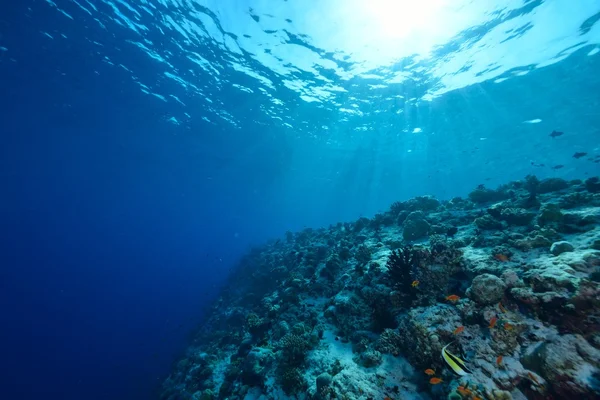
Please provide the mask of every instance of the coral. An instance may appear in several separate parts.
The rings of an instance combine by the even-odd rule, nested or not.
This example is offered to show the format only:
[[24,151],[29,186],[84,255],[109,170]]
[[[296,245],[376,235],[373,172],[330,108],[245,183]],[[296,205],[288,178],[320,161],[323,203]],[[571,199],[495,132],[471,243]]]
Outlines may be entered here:
[[427,236],[430,230],[430,224],[426,220],[423,211],[415,211],[408,215],[403,223],[403,235],[404,239],[409,241],[421,238]]
[[306,337],[294,334],[286,334],[280,341],[280,346],[282,350],[282,355],[283,359],[287,364],[291,365],[296,366],[302,363],[311,347],[309,342]]
[[507,194],[501,191],[488,189],[481,185],[478,187],[468,195],[469,199],[473,202],[477,204],[487,203],[497,201],[503,200],[507,198]]
[[376,345],[376,349],[381,352],[391,354],[397,356],[400,354],[402,341],[401,342],[401,337],[398,332],[392,329],[386,329],[380,336]]
[[399,290],[404,299],[405,302],[410,302],[410,300],[414,295],[415,290],[412,284],[415,271],[418,267],[423,259],[423,252],[418,249],[411,246],[406,246],[396,251],[391,253],[386,264],[387,270],[387,276],[393,288]]
[[282,370],[279,376],[279,380],[282,388],[286,394],[290,395],[306,391],[307,383],[301,371],[297,368],[286,368]]
[[563,253],[568,252],[574,251],[574,246],[570,243],[566,241],[561,241],[557,242],[553,242],[551,246],[550,251],[553,255],[557,256]]
[[537,187],[537,193],[542,194],[558,191],[565,189],[569,187],[569,183],[563,179],[559,178],[549,178],[540,181]]
[[371,251],[367,246],[364,245],[360,245],[357,250],[355,257],[358,262],[363,265],[371,261],[372,252]]
[[593,193],[600,193],[600,179],[597,177],[592,177],[585,180],[585,187],[588,192]]
[[480,217],[479,217],[474,220],[475,225],[479,228],[483,230],[499,230],[503,229],[503,226],[501,222],[495,219],[490,215],[484,215]]
[[528,225],[535,218],[536,214],[529,212],[522,208],[506,208],[501,211],[499,218],[500,219],[507,222],[509,225],[524,226]]
[[360,354],[358,361],[361,365],[368,368],[376,367],[382,363],[382,356],[380,352],[375,350],[370,350]]
[[[319,229],[306,229],[253,248],[242,259],[193,340],[190,348],[165,381],[161,399],[259,399],[292,397],[319,400],[334,398],[353,400],[373,398],[460,398],[457,387],[468,383],[472,396],[489,399],[526,398],[599,398],[600,372],[600,201],[597,179],[568,181],[527,176],[524,181],[511,182],[492,190],[479,186],[467,200],[459,198],[441,202],[427,195],[392,204],[391,211]],[[441,349],[449,343],[453,352],[466,358],[472,372],[467,379],[451,379],[451,372],[440,356]],[[431,387],[422,372],[431,367],[444,383]],[[406,240],[422,240],[422,245],[406,245]]]

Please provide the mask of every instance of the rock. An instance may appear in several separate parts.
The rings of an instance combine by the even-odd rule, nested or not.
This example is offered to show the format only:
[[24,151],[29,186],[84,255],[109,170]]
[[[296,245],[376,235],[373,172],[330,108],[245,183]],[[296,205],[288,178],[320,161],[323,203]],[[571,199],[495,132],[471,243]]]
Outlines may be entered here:
[[477,218],[476,218],[474,222],[477,227],[483,230],[499,230],[503,229],[503,226],[501,222],[495,219],[490,215],[484,215],[484,216]]
[[600,398],[600,386],[597,378],[600,373],[600,350],[593,347],[580,335],[569,334],[558,337],[551,342],[547,342],[540,345],[521,360],[524,366],[538,373],[550,384],[552,389],[559,398]]
[[535,216],[535,214],[521,208],[507,208],[502,210],[500,215],[500,219],[506,221],[509,225],[524,226],[528,225],[532,221]]
[[597,177],[590,177],[592,178],[588,178],[585,182],[585,187],[588,192],[593,193],[600,193],[600,179]]
[[441,204],[438,200],[431,196],[419,196],[405,202],[407,209],[411,211],[434,211],[438,209]]
[[409,214],[403,224],[403,236],[405,240],[414,240],[425,237],[429,234],[430,227],[429,223],[425,220],[425,216],[423,212],[419,211],[416,211]]
[[515,271],[511,269],[508,269],[503,272],[501,277],[503,281],[507,288],[520,287],[524,286],[524,284]]
[[566,241],[560,241],[552,244],[550,250],[553,255],[557,256],[561,254],[566,252],[570,252],[574,251],[574,246],[570,243]]
[[593,242],[590,246],[591,249],[600,250],[600,239],[597,239],[593,241]]
[[540,181],[537,187],[537,193],[541,194],[553,192],[562,190],[567,188],[570,186],[566,180],[559,178],[549,178]]
[[533,238],[528,238],[517,240],[513,243],[515,247],[522,251],[527,251],[536,248],[549,248],[553,244],[550,240],[545,237],[541,235],[537,235]]
[[316,379],[316,381],[317,393],[320,394],[330,386],[332,382],[332,377],[330,374],[326,373],[321,373]]
[[507,198],[507,194],[506,193],[495,190],[488,189],[484,187],[480,186],[469,194],[468,196],[471,201],[478,204],[490,202],[503,200]]
[[502,299],[506,288],[504,281],[496,276],[489,274],[482,274],[474,278],[471,286],[467,291],[467,296],[468,296],[479,304],[486,305],[497,303]]
[[553,223],[559,222],[563,219],[563,215],[558,205],[553,203],[548,203],[541,206],[540,213],[538,217],[538,223],[543,226]]

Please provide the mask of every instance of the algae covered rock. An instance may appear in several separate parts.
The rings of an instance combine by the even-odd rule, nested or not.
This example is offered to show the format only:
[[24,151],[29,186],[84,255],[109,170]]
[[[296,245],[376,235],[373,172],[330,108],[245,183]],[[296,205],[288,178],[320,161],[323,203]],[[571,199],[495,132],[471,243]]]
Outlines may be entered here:
[[430,230],[430,224],[426,221],[424,213],[420,211],[416,211],[409,214],[403,224],[403,236],[405,240],[414,240],[422,238],[427,236]]
[[566,241],[560,241],[552,244],[550,250],[553,255],[557,256],[561,254],[566,252],[570,252],[574,251],[574,246],[570,243]]
[[489,274],[481,274],[474,278],[471,286],[467,291],[467,295],[472,299],[478,303],[484,305],[494,304],[500,301],[504,295],[504,292],[506,288],[504,281],[496,276]]

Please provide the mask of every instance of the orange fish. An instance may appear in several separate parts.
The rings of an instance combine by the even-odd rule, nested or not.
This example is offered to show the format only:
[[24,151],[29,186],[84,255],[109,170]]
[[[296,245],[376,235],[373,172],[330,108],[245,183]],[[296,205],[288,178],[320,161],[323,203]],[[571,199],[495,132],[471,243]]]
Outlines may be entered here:
[[464,331],[464,326],[460,326],[456,328],[453,333],[456,335],[459,334]]
[[411,285],[412,287],[416,287],[418,286],[420,282],[418,280],[414,280]]
[[428,375],[430,376],[435,374],[435,371],[432,369],[426,369],[424,372]]
[[494,317],[491,318],[489,326],[490,329],[494,328],[498,320],[498,318],[494,316]]
[[455,295],[450,295],[446,297],[446,300],[453,302],[457,302],[460,298],[459,296]]
[[387,396],[383,398],[385,399],[383,400],[393,400],[389,397]]
[[501,365],[503,360],[503,356],[498,356],[496,360],[496,364],[499,366]]
[[483,400],[481,398],[477,396],[473,396],[471,400]]
[[498,253],[499,254],[495,254],[494,257],[495,259],[501,262],[507,262],[509,260],[508,256],[504,254]]
[[458,386],[457,391],[463,396],[469,396],[472,392],[468,389],[462,386]]
[[504,329],[508,330],[512,330],[514,326],[508,322],[505,322],[504,325]]
[[538,385],[540,385],[539,381],[538,381],[537,377],[530,372],[528,372],[528,377]]
[[498,305],[499,308],[502,313],[506,313],[507,311],[504,306],[503,306],[501,302],[499,302]]
[[430,382],[430,384],[434,385],[438,384],[442,382],[442,378],[432,377],[429,382]]

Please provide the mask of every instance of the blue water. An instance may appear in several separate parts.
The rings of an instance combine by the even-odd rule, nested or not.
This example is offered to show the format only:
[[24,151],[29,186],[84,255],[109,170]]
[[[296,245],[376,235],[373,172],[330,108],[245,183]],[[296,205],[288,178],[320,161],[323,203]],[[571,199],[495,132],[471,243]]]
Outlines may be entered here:
[[[237,261],[251,246],[306,226],[316,227],[372,215],[393,202],[426,193],[445,198],[465,194],[480,182],[491,187],[534,173],[540,177],[584,178],[599,173],[600,135],[600,4],[597,0],[479,1],[424,0],[420,2],[283,0],[188,1],[180,0],[5,0],[0,6],[0,308],[1,399],[151,399]],[[548,136],[554,129],[565,133],[556,139]],[[574,152],[587,152],[585,158],[573,159]]]

